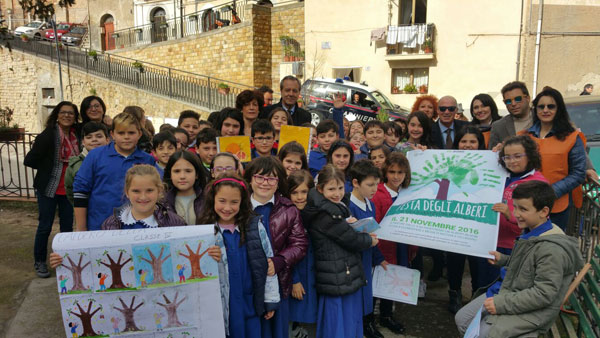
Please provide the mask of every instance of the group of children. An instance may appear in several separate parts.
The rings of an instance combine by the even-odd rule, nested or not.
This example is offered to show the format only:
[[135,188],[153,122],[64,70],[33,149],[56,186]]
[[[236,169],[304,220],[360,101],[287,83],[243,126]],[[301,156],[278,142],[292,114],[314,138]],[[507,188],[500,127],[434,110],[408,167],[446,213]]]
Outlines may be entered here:
[[[235,155],[217,152],[216,137],[245,127],[236,118],[223,117],[217,130],[192,111],[183,111],[176,128],[159,132],[152,138],[152,154],[145,153],[136,146],[143,132],[140,120],[125,112],[115,116],[110,134],[101,123],[89,122],[83,127],[83,152],[69,163],[65,185],[72,185],[77,230],[111,230],[203,224],[214,224],[218,245],[211,247],[207,253],[218,262],[227,335],[231,337],[288,337],[290,324],[295,337],[306,337],[315,323],[317,337],[383,337],[375,322],[371,270],[377,265],[397,264],[422,269],[422,255],[419,248],[378,239],[374,234],[356,232],[350,225],[357,220],[371,217],[380,223],[402,189],[409,186],[411,179],[410,165],[405,153],[410,150],[431,148],[431,134],[424,112],[411,113],[407,121],[354,123],[347,126],[349,134],[334,120],[323,120],[316,128],[316,144],[307,151],[297,142],[288,143],[275,151],[278,133],[273,123],[254,122],[251,131],[255,157],[245,168]],[[517,242],[516,254],[527,256],[527,262],[539,264],[520,244],[535,241],[545,246],[560,246],[572,254],[571,242],[563,240],[558,230],[544,220],[553,200],[545,195],[547,183],[533,185],[532,181],[545,181],[538,171],[541,163],[535,143],[525,136],[517,136],[506,141],[499,153],[501,165],[510,172],[502,202],[493,206],[502,215],[495,263],[508,264],[508,269],[497,269],[480,258],[469,257],[474,291],[500,278],[498,302],[490,304],[489,298],[477,298],[487,311],[485,317],[490,324],[505,325],[504,317],[517,322],[520,313],[540,311],[554,314],[556,307],[555,296],[563,292],[563,284],[578,267],[579,261],[561,260],[558,265],[554,254],[542,263],[561,266],[569,273],[547,280],[557,284],[555,289],[543,288],[545,301],[533,300],[538,284],[531,278],[517,276],[515,258],[506,259]],[[468,127],[456,132],[454,149],[483,150],[486,142],[477,127]],[[393,301],[380,299],[379,324],[395,333],[404,333],[404,327],[393,314]],[[470,304],[456,316],[459,329],[464,330],[474,310]],[[57,267],[63,259],[54,252],[50,258],[51,266]],[[287,123],[290,114],[279,114],[278,122]],[[546,232],[542,235],[534,229],[542,225]],[[462,268],[451,274],[463,276],[464,258]],[[521,306],[523,299],[532,300],[531,305]],[[513,332],[504,326],[500,332]]]

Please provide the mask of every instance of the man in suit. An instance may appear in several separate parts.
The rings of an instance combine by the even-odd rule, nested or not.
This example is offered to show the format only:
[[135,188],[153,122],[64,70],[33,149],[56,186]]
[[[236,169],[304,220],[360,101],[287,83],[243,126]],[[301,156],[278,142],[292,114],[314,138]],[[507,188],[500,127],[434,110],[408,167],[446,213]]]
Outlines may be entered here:
[[498,144],[502,142],[509,137],[516,135],[519,131],[530,128],[532,124],[532,116],[530,106],[530,99],[529,92],[525,84],[519,81],[514,81],[505,85],[501,90],[503,96],[503,100],[510,115],[505,116],[501,119],[496,121],[492,124],[489,145],[489,149],[493,149]]
[[458,106],[456,99],[451,96],[443,96],[438,102],[438,106],[437,110],[439,118],[438,121],[433,123],[432,130],[432,137],[434,145],[439,149],[452,149],[456,132],[468,124],[468,121],[455,120],[455,113],[457,112]]
[[305,123],[311,123],[311,114],[307,111],[297,106],[297,103],[299,98],[301,86],[299,79],[291,75],[288,75],[283,78],[280,83],[281,99],[278,103],[264,108],[262,113],[260,114],[259,118],[268,118],[271,111],[277,107],[282,107],[285,111],[289,112],[292,117],[293,125],[300,126]]

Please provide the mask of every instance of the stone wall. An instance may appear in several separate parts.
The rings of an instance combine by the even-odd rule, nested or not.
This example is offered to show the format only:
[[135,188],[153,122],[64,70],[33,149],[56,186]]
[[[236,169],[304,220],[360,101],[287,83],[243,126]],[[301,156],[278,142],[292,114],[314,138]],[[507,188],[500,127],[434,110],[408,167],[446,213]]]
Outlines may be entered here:
[[304,2],[301,2],[293,4],[272,8],[271,15],[271,43],[272,47],[271,54],[271,83],[272,87],[275,91],[279,91],[279,85],[280,79],[289,74],[280,74],[280,69],[281,65],[284,60],[284,55],[283,48],[280,41],[280,36],[288,36],[296,40],[300,45],[302,50],[305,50],[305,24],[304,15],[305,11]]
[[[9,53],[4,49],[0,53],[0,107],[9,107],[15,110],[14,122],[25,128],[27,132],[40,132],[50,111],[60,101],[59,78],[57,64],[34,56],[16,51]],[[94,93],[104,99],[108,115],[113,116],[121,112],[126,105],[138,105],[146,110],[146,115],[152,117],[156,130],[163,123],[165,118],[177,118],[180,111],[189,109],[194,110],[202,114],[203,118],[208,118],[208,112],[203,108],[137,89],[133,87],[119,84],[76,70],[63,67],[64,99],[75,103],[79,106],[83,98]],[[54,88],[54,98],[42,97],[42,88]]]

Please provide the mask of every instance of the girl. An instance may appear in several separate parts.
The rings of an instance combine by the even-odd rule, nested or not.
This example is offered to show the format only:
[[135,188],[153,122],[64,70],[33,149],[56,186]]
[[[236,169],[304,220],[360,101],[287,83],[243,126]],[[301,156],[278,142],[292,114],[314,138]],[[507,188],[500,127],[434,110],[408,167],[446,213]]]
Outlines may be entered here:
[[88,96],[82,100],[80,107],[81,116],[82,120],[82,125],[90,121],[101,123],[105,125],[110,129],[112,124],[112,120],[106,113],[106,105],[100,97],[96,96]]
[[210,166],[210,170],[212,178],[214,179],[223,174],[228,173],[230,174],[235,173],[242,175],[243,173],[242,166],[238,159],[234,155],[230,153],[225,152],[223,153],[219,153],[215,156],[211,162]]
[[361,153],[360,148],[364,145],[365,141],[364,135],[361,133],[356,132],[350,136],[349,141],[354,150],[355,154],[359,154]]
[[317,326],[317,337],[339,337],[354,338],[363,337],[362,312],[362,298],[361,287],[365,285],[365,276],[361,261],[361,252],[376,245],[378,241],[374,234],[360,233],[353,230],[346,220],[350,215],[349,209],[343,204],[345,176],[343,172],[331,164],[327,164],[319,173],[319,179],[316,189],[311,189],[308,196],[308,203],[302,213],[306,223],[314,249],[316,289],[319,295]]
[[163,180],[167,186],[167,192],[165,198],[165,204],[172,210],[185,220],[186,223],[191,225],[195,223],[202,207],[202,194],[207,178],[198,157],[190,152],[181,150],[174,153],[170,158],[165,169]]
[[305,256],[308,242],[302,222],[299,211],[289,199],[283,196],[287,193],[287,187],[285,169],[277,158],[270,156],[255,158],[247,167],[244,176],[250,184],[251,200],[254,211],[261,216],[273,249],[272,261],[279,280],[281,299],[280,306],[273,319],[269,321],[262,320],[263,337],[272,337],[287,338],[289,334],[289,298],[292,287],[292,268]]
[[388,121],[384,123],[384,144],[391,150],[395,149],[396,146],[404,137],[402,129],[399,125],[392,121]]
[[407,142],[398,144],[396,149],[406,154],[410,150],[420,149],[424,150],[432,147],[433,142],[431,137],[432,133],[432,122],[425,113],[418,111],[410,114],[407,119],[408,123]]
[[354,153],[352,148],[349,143],[343,140],[338,140],[333,143],[330,148],[327,155],[327,163],[332,164],[338,169],[342,171],[347,178],[345,181],[345,185],[344,187],[346,192],[351,192],[353,188],[351,182],[349,178],[349,170],[351,166],[354,161]]
[[301,144],[297,142],[293,141],[284,145],[278,152],[278,157],[282,163],[288,177],[292,173],[299,170],[308,170],[308,164],[306,156],[305,150]]
[[389,148],[382,145],[383,146],[376,147],[372,149],[369,153],[369,160],[371,160],[375,166],[381,170],[382,170],[385,162],[390,153],[390,152]]
[[352,122],[351,121],[349,129],[350,127],[349,135],[353,135],[355,133],[359,133],[364,135],[364,126],[363,122],[359,120],[356,120]]
[[[317,320],[317,295],[315,287],[314,262],[314,252],[309,239],[306,255],[293,269],[292,284],[292,291],[289,303],[290,307],[290,321],[295,322],[292,326],[292,337],[308,337],[307,329],[297,323],[316,324]],[[312,177],[307,170],[297,170],[288,175],[287,182],[289,190],[289,197],[293,204],[301,211],[306,207],[309,189],[314,188],[314,182]]]
[[244,121],[243,117],[242,112],[237,109],[233,108],[225,108],[218,113],[215,123],[215,129],[219,134],[219,135],[224,137],[229,136],[234,136],[243,135],[244,127]]
[[228,337],[237,337],[256,338],[261,337],[261,317],[268,319],[272,318],[279,301],[279,291],[272,261],[269,257],[273,255],[266,231],[259,218],[253,211],[246,183],[238,176],[234,174],[225,174],[207,184],[206,202],[197,224],[215,224],[217,240],[225,254],[219,265],[219,273],[226,331]]
[[293,122],[292,118],[289,112],[286,111],[282,108],[279,107],[272,110],[267,119],[273,124],[275,131],[275,140],[278,141],[282,125],[288,125]]
[[478,126],[484,137],[486,148],[488,147],[491,131],[491,124],[495,121],[501,118],[498,113],[498,109],[493,99],[490,95],[482,93],[475,96],[471,101],[470,110],[472,118],[471,124]]
[[[410,185],[411,177],[410,165],[405,155],[400,152],[393,152],[387,158],[384,164],[382,171],[383,182],[379,183],[377,190],[372,200],[375,206],[376,220],[379,224],[397,197],[400,189],[406,188]],[[381,240],[378,246],[388,263],[406,266],[409,264],[408,249],[405,244],[397,244],[393,242]],[[382,299],[380,301],[380,324],[395,333],[399,334],[404,332],[404,325],[394,319],[392,315],[393,309],[393,301]]]

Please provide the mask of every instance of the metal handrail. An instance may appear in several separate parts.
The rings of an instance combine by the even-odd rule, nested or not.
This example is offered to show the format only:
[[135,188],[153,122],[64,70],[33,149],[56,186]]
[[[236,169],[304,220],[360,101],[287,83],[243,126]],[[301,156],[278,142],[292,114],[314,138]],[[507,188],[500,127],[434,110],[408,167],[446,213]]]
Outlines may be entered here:
[[583,201],[581,209],[571,206],[570,217],[567,229],[567,234],[579,238],[580,250],[584,259],[589,262],[592,256],[592,250],[600,241],[600,234],[599,230],[600,222],[600,183],[593,179],[588,179],[582,187],[583,193]]
[[[0,198],[24,198],[31,199],[35,198],[35,192],[33,186],[33,181],[36,170],[24,166],[23,161],[38,134],[34,133],[13,133],[14,138],[9,140],[0,139]],[[1,135],[6,137],[6,134]]]

